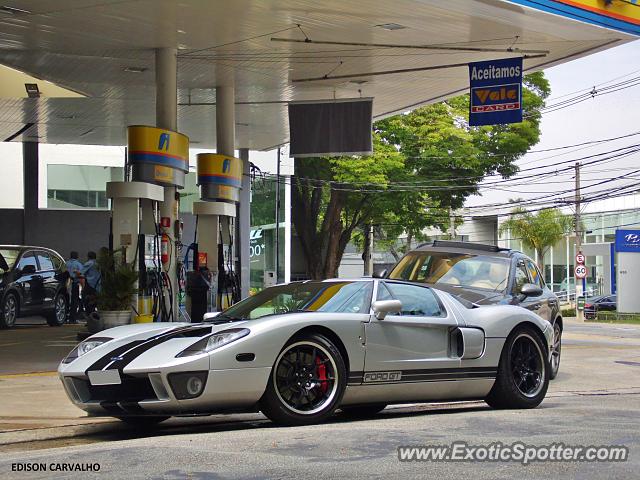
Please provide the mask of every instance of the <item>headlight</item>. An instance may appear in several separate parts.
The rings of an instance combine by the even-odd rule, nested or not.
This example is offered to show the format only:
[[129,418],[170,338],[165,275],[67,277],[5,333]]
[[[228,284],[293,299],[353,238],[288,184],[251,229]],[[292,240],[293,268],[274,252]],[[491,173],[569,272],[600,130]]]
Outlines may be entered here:
[[245,328],[235,328],[216,333],[200,340],[175,356],[177,357],[190,356],[212,351],[246,336],[250,333],[250,330]]
[[63,359],[62,363],[68,364],[97,347],[113,339],[112,338],[106,337],[93,337],[95,338],[90,338],[84,341],[79,344]]

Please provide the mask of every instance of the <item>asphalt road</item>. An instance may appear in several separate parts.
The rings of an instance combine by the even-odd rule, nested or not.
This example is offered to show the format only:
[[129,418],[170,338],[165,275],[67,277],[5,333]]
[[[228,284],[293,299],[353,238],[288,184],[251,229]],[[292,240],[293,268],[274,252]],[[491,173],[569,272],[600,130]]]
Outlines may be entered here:
[[76,337],[78,331],[87,329],[81,325],[66,325],[59,327],[49,327],[43,317],[34,317],[19,318],[16,327],[6,330],[0,330],[0,375],[37,372],[55,371],[60,361],[78,342]]
[[[547,398],[537,410],[495,411],[480,402],[443,405],[418,405],[388,408],[374,420],[348,421],[338,415],[333,422],[312,427],[284,428],[274,427],[260,415],[213,416],[202,419],[172,419],[154,432],[131,431],[123,428],[111,433],[67,440],[20,445],[4,450],[0,459],[0,476],[7,478],[160,478],[164,479],[307,478],[411,478],[522,479],[559,478],[567,479],[640,478],[640,328],[609,325],[567,325],[560,376],[551,385]],[[566,445],[626,445],[630,450],[630,459],[623,463],[536,463],[524,466],[517,463],[465,462],[452,463],[430,462],[406,463],[398,461],[397,448],[403,445],[445,445],[455,441],[464,441],[475,445],[499,442],[505,445],[518,441],[538,446],[561,442]],[[12,463],[41,462],[47,464],[64,462],[97,463],[101,468],[99,473],[12,472]]]

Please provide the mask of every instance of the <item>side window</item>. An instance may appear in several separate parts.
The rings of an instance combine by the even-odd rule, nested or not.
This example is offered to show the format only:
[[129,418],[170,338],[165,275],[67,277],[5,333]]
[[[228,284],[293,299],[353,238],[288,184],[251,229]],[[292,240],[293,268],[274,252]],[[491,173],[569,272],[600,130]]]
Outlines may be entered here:
[[37,255],[38,255],[38,261],[40,265],[40,271],[49,271],[54,270],[54,266],[52,261],[47,252],[39,251]]
[[38,271],[38,266],[36,260],[36,258],[33,252],[26,252],[21,258],[17,266],[18,269],[23,270],[27,265],[31,265],[34,267],[34,271]]
[[49,256],[50,257],[54,267],[54,269],[59,270],[63,269],[65,270],[67,269],[62,267],[66,264],[65,263],[59,256],[50,253]]
[[383,282],[379,282],[377,291],[376,300],[390,300],[394,299],[388,289]]
[[525,266],[523,261],[519,260],[516,265],[515,278],[513,292],[515,294],[519,294],[524,284],[529,283],[529,277]]
[[530,260],[526,260],[526,264],[532,284],[534,284],[544,289],[544,285],[542,281],[542,278],[535,264]]
[[415,316],[442,317],[447,316],[445,312],[437,298],[431,289],[415,285],[411,285],[391,283],[385,283],[386,286],[394,298],[402,302],[402,310],[400,314],[404,316]]

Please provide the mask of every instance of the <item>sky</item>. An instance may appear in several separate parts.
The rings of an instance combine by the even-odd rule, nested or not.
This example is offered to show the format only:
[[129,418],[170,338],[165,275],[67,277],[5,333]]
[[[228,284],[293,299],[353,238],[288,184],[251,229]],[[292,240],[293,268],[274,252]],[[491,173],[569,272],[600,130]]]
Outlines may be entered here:
[[[640,84],[610,94],[599,96],[566,108],[543,114],[541,125],[541,140],[530,150],[542,150],[619,136],[640,131]],[[547,105],[577,96],[574,92],[592,88],[606,82],[617,83],[640,76],[640,40],[547,69],[545,74],[551,85],[551,93]],[[508,199],[515,198],[531,199],[542,196],[549,192],[558,192],[573,188],[575,182],[573,172],[566,172],[546,178],[527,179],[503,185],[505,190],[496,190],[495,184],[481,189],[481,195],[469,197],[466,206],[477,206],[504,202]],[[570,162],[558,166],[556,162],[564,162],[640,143],[640,135],[614,141],[606,142],[594,146],[527,154],[517,162],[521,169],[543,166],[549,167],[521,173],[517,177],[551,171],[574,164]],[[607,184],[590,186],[605,179],[635,172],[633,167],[640,169],[640,153],[627,157],[583,167],[581,171],[581,181],[584,195],[611,187],[621,186],[639,182],[640,173],[636,174],[636,179],[629,178]]]

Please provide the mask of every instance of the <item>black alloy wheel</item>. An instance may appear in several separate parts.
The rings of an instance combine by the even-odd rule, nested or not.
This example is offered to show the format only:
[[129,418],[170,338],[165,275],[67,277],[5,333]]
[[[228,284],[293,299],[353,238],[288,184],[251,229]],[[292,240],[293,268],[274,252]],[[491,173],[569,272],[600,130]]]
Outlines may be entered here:
[[288,425],[305,425],[320,422],[332,415],[341,400],[346,384],[346,369],[341,355],[337,348],[324,336],[315,334],[292,340],[281,352],[275,362],[266,392],[261,401],[261,408],[264,414],[277,423]]
[[501,409],[510,408],[533,408],[539,405],[545,397],[549,385],[550,366],[547,348],[542,333],[533,326],[523,325],[515,328],[506,340],[501,355],[496,380],[485,400],[490,406]]
[[9,292],[5,297],[2,303],[2,307],[0,313],[0,328],[10,328],[14,327],[19,314],[19,305],[18,300],[15,294]]

